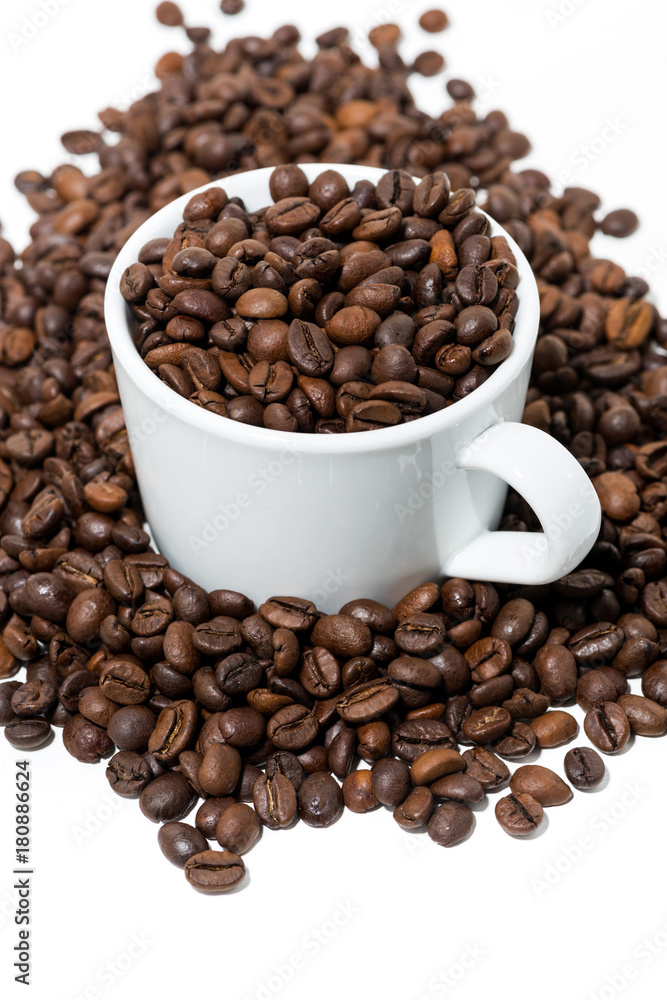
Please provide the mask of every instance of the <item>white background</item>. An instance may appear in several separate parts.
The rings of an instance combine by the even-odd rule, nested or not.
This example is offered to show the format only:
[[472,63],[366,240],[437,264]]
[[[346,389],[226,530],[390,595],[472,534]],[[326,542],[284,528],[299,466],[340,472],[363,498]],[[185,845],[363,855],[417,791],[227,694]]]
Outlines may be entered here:
[[[378,996],[403,999],[522,995],[579,1000],[664,997],[667,944],[665,892],[665,742],[643,739],[609,764],[609,782],[597,793],[575,793],[575,803],[549,810],[544,832],[528,842],[512,841],[493,819],[494,794],[478,813],[475,835],[453,851],[437,847],[425,836],[403,834],[384,809],[367,816],[346,815],[333,829],[269,832],[246,858],[251,877],[245,890],[210,899],[193,892],[157,849],[157,828],[141,815],[136,802],[123,802],[109,791],[102,766],[82,766],[65,753],[58,734],[54,745],[31,757],[33,824],[33,983],[30,993],[14,984],[13,804],[14,750],[0,742],[0,995],[56,999],[133,1000],[167,990],[176,997],[200,992],[211,1000]],[[252,0],[241,17],[222,19],[214,0],[188,0],[182,4],[190,24],[213,24],[217,42],[235,33],[266,33],[290,19],[309,37],[337,23],[347,23],[357,43],[363,31],[388,17],[401,23],[408,57],[426,48],[441,48],[448,62],[444,75],[413,83],[421,105],[437,113],[447,75],[467,77],[485,94],[481,110],[502,107],[535,144],[526,162],[602,193],[606,210],[628,205],[642,216],[641,232],[624,242],[596,238],[596,253],[612,256],[631,273],[652,274],[656,301],[667,311],[664,175],[667,150],[664,120],[665,7],[654,0],[511,0],[448,0],[451,29],[429,37],[417,28],[417,18],[430,4],[405,0],[340,0],[335,4]],[[11,183],[17,170],[33,167],[47,172],[64,157],[56,137],[67,128],[95,127],[98,108],[125,105],[151,88],[152,66],[161,52],[188,47],[182,33],[156,25],[147,0],[43,0],[54,13],[38,31],[30,30],[40,0],[11,0],[0,11],[1,127],[0,214],[5,233],[21,247],[31,216]],[[560,771],[565,749],[544,752],[540,761]],[[614,142],[596,143],[611,119],[621,132]]]

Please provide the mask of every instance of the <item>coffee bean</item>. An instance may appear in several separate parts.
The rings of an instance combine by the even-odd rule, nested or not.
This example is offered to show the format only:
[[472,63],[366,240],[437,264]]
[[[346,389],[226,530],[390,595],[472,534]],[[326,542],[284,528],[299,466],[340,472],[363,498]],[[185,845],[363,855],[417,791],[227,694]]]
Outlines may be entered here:
[[475,823],[474,813],[466,804],[456,801],[447,801],[435,809],[428,823],[428,834],[435,843],[445,847],[451,847],[465,840],[472,830]]
[[[101,758],[108,754],[113,747],[113,743],[104,729],[92,723],[80,714],[76,714],[66,722],[63,732],[63,742],[66,750],[79,761],[86,763],[95,763]],[[11,728],[13,734],[16,722],[5,728],[6,737]]]
[[510,728],[512,724],[512,718],[506,709],[499,707],[494,707],[488,709],[482,708],[471,713],[462,724],[463,735],[471,742],[481,744],[501,739]]
[[[141,753],[148,749],[148,744],[157,722],[154,712],[148,706],[142,705],[118,707],[109,702],[113,709],[106,726],[109,737],[119,749]],[[94,722],[101,724],[98,713],[98,719],[90,719],[90,714],[86,710],[86,700],[83,693],[79,700],[79,709],[84,716]],[[99,689],[89,689],[93,695],[97,693]]]
[[528,792],[518,792],[501,798],[496,804],[495,811],[496,819],[504,831],[513,836],[528,836],[538,829],[543,819],[543,809],[541,803]]
[[623,694],[618,699],[617,704],[625,713],[628,718],[632,732],[636,735],[649,736],[662,736],[667,730],[667,710],[662,706],[648,698],[632,694]]
[[194,741],[197,722],[197,709],[193,701],[181,700],[173,703],[163,709],[158,718],[152,735],[149,740],[148,749],[159,762],[170,763],[177,759],[180,753],[187,748]]
[[151,770],[144,758],[137,753],[126,750],[121,750],[112,757],[106,769],[106,776],[113,791],[124,797],[138,797],[144,789],[153,778]]
[[468,773],[454,773],[439,778],[430,786],[432,794],[437,797],[472,804],[482,801],[485,793],[482,784]]
[[537,741],[536,734],[530,726],[520,722],[514,722],[507,734],[493,744],[494,752],[505,758],[512,760],[522,758],[530,754],[535,748]]
[[477,747],[464,752],[462,756],[466,773],[477,780],[484,789],[499,787],[509,779],[510,774],[509,770],[502,760],[484,747]]
[[377,719],[394,707],[399,697],[398,691],[387,677],[357,685],[351,688],[337,700],[337,710],[339,715],[349,723],[368,722]]
[[444,748],[425,750],[412,764],[410,770],[410,776],[414,785],[429,785],[438,779],[446,775],[465,770],[466,763],[463,757],[454,750]]
[[528,793],[543,806],[550,806],[562,804],[570,799],[572,794],[569,787],[555,772],[548,768],[540,765],[523,765],[516,770],[510,780],[510,788],[514,794]]
[[225,851],[206,850],[191,856],[185,864],[185,874],[187,882],[198,890],[205,893],[214,893],[228,891],[237,887],[244,881],[246,872],[243,860],[236,854]]
[[552,702],[563,702],[572,698],[577,688],[578,675],[575,657],[571,651],[564,646],[553,644],[539,650],[535,659],[535,669],[539,678],[542,692],[550,698]]
[[254,807],[259,817],[265,825],[271,829],[280,829],[289,826],[297,816],[297,795],[293,785],[284,775],[277,773],[272,775],[263,775],[257,778],[253,788],[253,797]]
[[392,749],[397,756],[409,763],[413,762],[427,750],[438,749],[453,749],[456,745],[448,726],[441,721],[421,719],[423,720],[409,720],[400,724],[394,731],[392,739]]
[[532,720],[530,726],[534,733],[541,748],[546,748],[558,746],[572,739],[577,735],[578,729],[577,723],[573,716],[566,712],[559,710],[552,710]]
[[309,775],[303,782],[298,791],[298,804],[300,817],[308,826],[321,827],[328,826],[335,822],[341,814],[343,807],[343,794],[340,787],[333,777],[325,772],[319,771]]
[[317,734],[319,726],[312,712],[303,705],[288,705],[277,712],[272,716],[267,725],[267,736],[278,749],[292,752],[304,749],[312,743]]
[[244,802],[232,802],[221,814],[217,822],[215,830],[215,837],[220,845],[224,849],[238,855],[247,853],[257,841],[261,833],[261,821],[253,808]]
[[371,769],[371,783],[373,792],[380,803],[386,806],[396,807],[406,799],[411,787],[410,776],[410,770],[405,762],[389,758],[385,758],[375,762]]
[[632,731],[628,717],[622,707],[614,702],[604,702],[595,706],[588,711],[584,720],[584,730],[591,741],[599,750],[611,754],[620,752],[627,744]]
[[217,743],[209,747],[203,757],[198,775],[198,781],[205,792],[215,797],[221,797],[231,794],[237,785],[241,774],[242,762],[240,752],[232,746]]
[[573,786],[578,789],[587,789],[595,787],[601,783],[605,775],[605,764],[595,750],[587,747],[572,748],[565,756],[564,761],[565,774]]
[[197,811],[195,819],[196,828],[209,840],[215,839],[215,833],[218,821],[222,814],[226,809],[237,801],[233,796],[228,796],[219,798],[213,797],[205,799]]
[[342,786],[342,795],[345,806],[351,811],[357,813],[365,813],[378,807],[379,801],[373,790],[372,784],[371,773],[370,769],[360,769],[349,774],[345,777]]
[[233,747],[242,748],[250,747],[259,744],[266,735],[266,725],[262,716],[252,708],[246,707],[234,707],[223,713],[219,721],[219,731],[222,739]]
[[171,772],[157,777],[147,785],[141,793],[139,802],[141,810],[147,818],[155,822],[177,821],[183,819],[191,810],[197,800],[197,794],[185,777],[177,772]]
[[48,740],[52,732],[51,726],[48,721],[42,718],[34,718],[32,719],[17,719],[8,723],[4,730],[5,737],[12,746],[19,750],[24,749],[35,749],[44,745]]
[[206,839],[199,830],[188,824],[177,822],[167,822],[160,829],[158,833],[158,841],[160,848],[167,859],[177,867],[184,868],[187,861],[194,855],[207,850],[208,846]]

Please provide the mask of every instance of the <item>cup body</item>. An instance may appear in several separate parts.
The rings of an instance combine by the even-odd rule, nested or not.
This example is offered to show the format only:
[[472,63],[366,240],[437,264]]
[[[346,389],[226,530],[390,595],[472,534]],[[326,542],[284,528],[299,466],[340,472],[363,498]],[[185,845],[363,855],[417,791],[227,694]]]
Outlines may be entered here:
[[[539,316],[537,292],[530,267],[517,246],[511,242],[521,275],[519,307],[512,354],[488,380],[466,398],[440,412],[394,428],[344,435],[289,434],[243,425],[202,410],[163,385],[139,357],[131,338],[132,317],[117,290],[119,277],[148,239],[170,234],[180,222],[187,195],[158,212],[134,234],[120,253],[107,289],[106,317],[121,397],[146,516],[158,548],[176,568],[209,590],[221,587],[241,591],[258,603],[273,595],[307,596],[329,614],[353,598],[364,596],[392,605],[414,586],[426,580],[437,580],[449,555],[499,522],[507,489],[503,481],[490,473],[459,471],[455,458],[484,430],[501,421],[520,421],[526,394]],[[220,181],[230,195],[239,193],[250,210],[268,202],[269,168]],[[384,171],[336,165],[352,187],[359,178],[379,179]],[[303,165],[313,178],[328,165]],[[492,232],[503,232],[493,221]]]

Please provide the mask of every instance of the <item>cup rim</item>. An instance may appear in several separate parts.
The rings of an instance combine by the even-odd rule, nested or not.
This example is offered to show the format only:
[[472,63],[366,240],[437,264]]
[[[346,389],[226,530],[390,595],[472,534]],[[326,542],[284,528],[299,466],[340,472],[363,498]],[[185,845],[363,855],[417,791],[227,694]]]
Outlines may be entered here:
[[[172,233],[182,220],[183,208],[194,195],[214,187],[222,187],[229,196],[241,196],[250,210],[261,206],[253,204],[252,191],[255,183],[267,182],[275,167],[266,167],[229,176],[203,185],[179,197],[150,216],[130,237],[119,252],[111,269],[105,293],[104,312],[107,331],[115,365],[121,367],[138,390],[161,410],[200,431],[252,447],[327,455],[365,453],[416,444],[440,432],[452,429],[494,402],[511,384],[529,360],[537,337],[539,322],[539,292],[530,264],[513,238],[489,214],[492,235],[504,235],[517,259],[520,301],[513,336],[514,345],[511,354],[485,382],[466,397],[441,410],[407,423],[368,432],[336,434],[310,434],[269,429],[222,418],[197,406],[161,382],[143,361],[133,341],[129,324],[130,310],[119,291],[119,279],[125,269],[137,261],[140,248],[150,239]],[[324,171],[335,170],[343,175],[352,188],[360,179],[376,183],[388,171],[381,168],[335,163],[299,164],[311,182]]]

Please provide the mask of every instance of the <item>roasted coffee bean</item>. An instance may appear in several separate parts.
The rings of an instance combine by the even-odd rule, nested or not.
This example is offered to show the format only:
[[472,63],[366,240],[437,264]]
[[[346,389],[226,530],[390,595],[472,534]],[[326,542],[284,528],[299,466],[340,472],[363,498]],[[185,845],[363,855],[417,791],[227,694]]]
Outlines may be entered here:
[[474,813],[467,804],[456,801],[448,801],[436,807],[428,823],[427,831],[431,839],[436,843],[445,847],[451,847],[463,841],[471,832],[475,823]]
[[432,792],[426,786],[418,786],[413,789],[402,803],[395,807],[393,815],[396,822],[404,829],[418,829],[426,825],[432,813],[434,804]]
[[439,778],[445,775],[465,770],[466,763],[463,757],[454,750],[442,748],[426,750],[414,761],[410,769],[410,776],[414,785],[431,784]]
[[106,776],[113,791],[123,797],[138,797],[144,789],[153,778],[151,770],[146,761],[140,754],[126,750],[121,750],[112,757],[106,769]]
[[337,701],[337,711],[341,718],[350,723],[368,722],[377,719],[394,707],[399,697],[399,692],[387,677],[363,683],[349,689]]
[[510,788],[515,795],[521,793],[528,793],[543,806],[550,806],[562,804],[570,799],[572,794],[569,786],[552,769],[539,765],[523,765],[516,770],[510,780]]
[[21,683],[17,681],[10,681],[0,684],[0,725],[5,726],[16,720],[17,717],[12,709],[11,700],[14,693],[21,687]]
[[27,718],[39,716],[47,713],[56,700],[57,694],[55,685],[49,679],[38,679],[21,684],[11,697],[11,708],[16,716]]
[[518,792],[500,798],[496,804],[495,811],[496,819],[504,831],[513,836],[528,836],[539,828],[543,819],[543,808],[541,804],[534,796],[527,792]]
[[303,782],[298,791],[298,798],[299,816],[308,826],[321,827],[328,826],[335,822],[343,811],[343,794],[339,785],[331,775],[323,771],[319,771],[309,775]]
[[271,776],[275,774],[280,774],[286,777],[293,785],[297,792],[300,788],[305,776],[304,768],[298,758],[292,753],[288,751],[277,751],[267,758],[265,770],[267,775]]
[[514,722],[509,731],[500,739],[494,743],[493,750],[502,757],[512,760],[522,758],[530,754],[535,748],[537,741],[536,734],[530,726],[520,722]]
[[574,695],[577,688],[578,675],[575,657],[569,649],[561,645],[553,644],[541,648],[537,654],[534,665],[541,684],[541,692],[549,697],[552,702],[562,702],[571,699]]
[[[132,751],[142,753],[148,749],[149,740],[156,725],[157,719],[154,713],[148,706],[141,705],[119,707],[114,706],[114,710],[106,723],[107,732],[109,737],[120,750]],[[79,709],[83,715],[98,724],[102,724],[97,711],[98,719],[91,719],[83,695],[79,700]],[[94,694],[98,689],[88,689]]]
[[208,748],[204,754],[198,774],[198,780],[201,786],[206,793],[215,797],[221,797],[231,794],[237,786],[241,774],[242,764],[241,756],[238,750],[230,745],[217,743]]
[[641,684],[642,692],[645,696],[655,701],[663,707],[667,707],[667,661],[659,660],[650,666],[643,675]]
[[245,878],[246,870],[242,859],[236,854],[226,851],[205,850],[189,858],[185,865],[185,875],[188,883],[198,890],[205,893],[215,893],[232,890],[241,884]]
[[516,688],[512,694],[511,698],[503,702],[502,706],[509,712],[513,719],[534,719],[546,713],[551,701],[545,694],[537,693],[528,688]]
[[208,845],[206,839],[200,831],[189,824],[177,822],[166,822],[160,829],[158,833],[158,842],[164,856],[177,867],[184,868],[186,863],[192,856],[208,849]]
[[223,849],[238,855],[242,855],[251,849],[259,838],[261,833],[261,822],[255,810],[245,802],[232,802],[221,814],[217,822],[215,830],[215,838]]
[[648,698],[632,694],[622,694],[618,699],[617,704],[625,713],[628,718],[632,732],[636,735],[649,736],[662,736],[667,730],[667,710],[662,706]]
[[283,775],[279,773],[271,775],[263,775],[257,778],[253,788],[253,797],[254,807],[258,815],[264,824],[271,829],[280,829],[289,826],[297,816],[297,794],[291,782]]
[[232,796],[225,796],[227,797],[217,798],[213,797],[205,799],[197,811],[195,818],[195,824],[197,829],[205,836],[207,840],[214,840],[218,821],[224,811],[238,801]]
[[474,749],[466,750],[462,756],[465,766],[465,773],[479,781],[484,789],[499,787],[509,779],[510,774],[509,770],[502,760],[484,747],[475,747]]
[[620,752],[627,744],[632,732],[628,717],[622,707],[614,702],[604,702],[595,706],[588,711],[584,720],[584,731],[593,744],[601,751],[611,754]]
[[348,774],[342,782],[342,794],[345,807],[356,813],[365,813],[378,807],[379,801],[373,790],[370,769],[359,769]]
[[42,718],[22,719],[17,719],[6,724],[4,731],[5,736],[9,743],[18,750],[27,749],[35,749],[44,745],[49,739],[52,733],[51,726],[47,720]]
[[139,704],[147,700],[150,690],[150,679],[142,668],[129,660],[119,658],[107,661],[100,675],[99,685],[103,693],[111,700],[120,705],[126,705]]
[[371,769],[371,783],[373,792],[380,803],[386,806],[396,807],[406,799],[411,787],[410,770],[407,764],[402,761],[391,758],[384,758],[374,763]]
[[161,711],[148,745],[149,752],[160,762],[171,763],[178,758],[179,754],[189,747],[195,738],[198,714],[194,701],[181,700],[172,703]]
[[408,763],[412,763],[427,750],[438,749],[454,749],[455,745],[452,733],[447,725],[441,721],[426,719],[419,720],[409,720],[402,723],[395,729],[392,738],[392,749],[397,756]]
[[466,772],[446,775],[438,779],[430,786],[432,794],[437,797],[473,804],[483,800],[485,793],[482,784]]
[[357,730],[357,752],[362,759],[368,762],[378,760],[387,755],[392,744],[392,734],[386,722],[380,721],[375,721],[359,726]]
[[595,787],[601,783],[605,775],[605,764],[595,750],[587,747],[572,748],[564,757],[564,767],[567,778],[575,788],[585,790]]
[[234,707],[223,713],[219,721],[219,730],[224,741],[234,747],[245,748],[258,745],[266,736],[266,723],[262,716],[252,708],[246,707]]
[[[328,748],[328,765],[333,773],[342,781],[351,770],[357,748],[357,735],[353,729],[346,727],[335,736]],[[363,759],[369,760],[367,752]]]
[[[66,750],[79,761],[86,763],[95,763],[101,758],[107,755],[113,748],[113,744],[105,729],[92,723],[81,715],[76,713],[66,722],[63,732],[63,742]],[[13,723],[5,729],[5,735],[17,724]]]
[[147,818],[155,822],[165,822],[181,820],[190,812],[197,799],[197,794],[191,785],[184,776],[177,772],[171,772],[157,777],[147,785],[141,793],[139,802],[141,810]]
[[466,718],[461,727],[464,736],[471,742],[481,744],[501,739],[512,725],[512,718],[507,710],[497,706],[495,707],[478,709]]
[[541,748],[546,748],[558,746],[574,738],[578,731],[578,726],[575,718],[568,713],[560,710],[552,710],[532,720],[530,726],[534,733]]
[[312,743],[316,736],[319,728],[318,723],[312,712],[305,705],[288,705],[276,712],[268,722],[266,732],[268,737],[277,749],[294,752],[304,749]]

